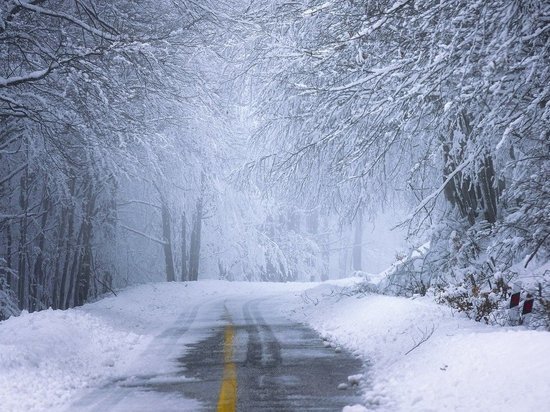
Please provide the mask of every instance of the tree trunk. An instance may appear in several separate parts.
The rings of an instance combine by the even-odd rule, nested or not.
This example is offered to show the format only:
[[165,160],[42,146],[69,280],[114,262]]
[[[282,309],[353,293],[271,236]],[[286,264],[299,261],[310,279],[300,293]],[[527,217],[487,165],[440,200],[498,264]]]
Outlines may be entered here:
[[96,194],[93,193],[93,186],[91,181],[86,191],[86,209],[84,219],[82,223],[82,257],[79,269],[77,273],[76,286],[74,292],[74,306],[81,306],[86,302],[89,293],[92,264],[92,246],[93,228],[92,221],[95,211]]
[[[73,203],[67,207],[67,233],[65,241],[65,246],[63,251],[60,251],[60,258],[61,256],[61,252],[64,252],[64,259],[61,283],[59,288],[58,307],[62,309],[66,308],[65,304],[67,296],[67,282],[69,274],[68,272],[72,253],[71,252],[74,241],[74,230],[75,206]],[[69,184],[69,192],[71,197],[70,201],[73,202],[74,198],[76,181],[74,177],[71,177]]]
[[[461,172],[456,174],[452,180],[447,184],[444,191],[446,199],[453,205],[457,207],[461,217],[467,218],[470,225],[474,225],[481,211],[485,219],[490,223],[495,223],[497,218],[497,207],[501,189],[497,180],[493,160],[489,154],[485,154],[481,168],[474,176]],[[461,113],[456,122],[450,126],[451,135],[447,141],[443,138],[443,154],[445,163],[443,179],[445,180],[464,160],[464,148],[468,140],[472,139],[472,127],[469,120],[469,116],[465,113]],[[456,154],[451,154],[451,150],[453,137],[452,133],[455,128],[463,133],[465,141],[460,142],[462,149]]]
[[54,309],[59,309],[61,300],[60,295],[61,278],[60,277],[60,267],[62,262],[63,250],[63,243],[66,241],[65,236],[65,232],[67,224],[69,211],[67,207],[63,206],[61,212],[61,222],[57,236],[57,244],[54,256],[54,262],[53,277],[52,281],[53,285],[52,300],[52,305]]
[[203,204],[202,197],[198,199],[193,219],[193,227],[191,235],[190,254],[189,260],[190,262],[189,273],[189,277],[192,282],[198,280],[198,276],[200,256],[200,250],[202,222]]
[[163,236],[164,244],[163,246],[165,258],[166,274],[166,278],[168,282],[175,281],[175,273],[173,257],[172,251],[171,232],[171,224],[170,213],[168,207],[163,200],[161,209],[162,219]]
[[480,190],[484,208],[484,216],[489,223],[495,223],[497,218],[497,203],[499,195],[496,179],[493,161],[489,155],[485,155],[484,164],[479,174]]
[[38,237],[38,254],[34,265],[33,276],[33,280],[31,290],[31,311],[40,310],[44,304],[44,300],[45,280],[43,268],[43,260],[45,244],[45,234],[48,217],[50,210],[49,194],[47,192],[47,182],[44,183],[44,191],[42,203],[42,216],[39,236]]
[[354,221],[354,234],[353,257],[353,271],[362,271],[362,260],[363,226],[363,220],[362,211],[358,211],[358,212]]
[[23,215],[20,221],[20,232],[18,252],[18,274],[19,278],[18,285],[18,300],[20,309],[26,309],[28,305],[27,299],[28,293],[27,289],[28,285],[27,278],[27,239],[28,219],[27,215],[28,209],[28,166],[20,179],[20,190],[19,205]]
[[330,234],[328,220],[326,217],[323,217],[323,225],[322,229],[323,233],[322,233],[320,238],[322,246],[323,271],[321,274],[321,280],[324,281],[329,279],[330,267]]
[[181,239],[181,281],[189,281],[189,275],[187,263],[188,256],[187,255],[187,228],[186,215],[184,212],[182,215]]
[[[11,229],[11,225],[10,221],[6,221],[6,243],[7,241],[6,250],[6,255],[7,253],[6,259],[7,267],[13,270],[12,261],[12,245],[13,241]],[[7,281],[9,286],[13,291],[13,284],[15,280],[12,277],[12,272],[8,270],[7,277]]]
[[69,284],[65,299],[64,305],[64,309],[70,308],[74,303],[74,292],[78,275],[81,259],[82,251],[81,253],[82,244],[83,226],[82,222],[80,228],[78,235],[75,250],[73,255],[73,259],[69,276]]

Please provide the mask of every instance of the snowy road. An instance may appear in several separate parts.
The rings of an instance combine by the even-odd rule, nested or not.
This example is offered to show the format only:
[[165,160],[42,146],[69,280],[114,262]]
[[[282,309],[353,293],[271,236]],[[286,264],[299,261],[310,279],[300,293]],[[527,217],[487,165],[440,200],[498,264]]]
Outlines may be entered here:
[[[345,412],[366,410],[361,404],[378,412],[469,411],[517,411],[546,410],[550,402],[550,334],[521,328],[491,327],[471,321],[432,301],[429,297],[410,299],[379,295],[356,295],[337,288],[355,283],[357,278],[320,284],[260,283],[213,281],[149,284],[128,288],[114,295],[69,311],[49,310],[14,317],[0,323],[0,411],[10,412],[113,411],[117,412],[162,411],[268,411],[319,410],[340,411],[344,405],[356,405]],[[350,375],[365,373],[360,388],[337,389]],[[361,361],[324,343],[313,329],[336,345],[341,345],[359,356]],[[434,334],[418,345],[432,329]]]
[[158,335],[138,358],[128,374],[88,393],[69,407],[70,411],[177,411],[234,411],[340,411],[346,405],[360,402],[358,388],[338,389],[338,385],[347,381],[348,376],[362,372],[362,362],[344,352],[328,347],[313,330],[288,320],[271,309],[278,297],[248,298],[244,295],[221,298],[198,304],[181,315],[173,325]]

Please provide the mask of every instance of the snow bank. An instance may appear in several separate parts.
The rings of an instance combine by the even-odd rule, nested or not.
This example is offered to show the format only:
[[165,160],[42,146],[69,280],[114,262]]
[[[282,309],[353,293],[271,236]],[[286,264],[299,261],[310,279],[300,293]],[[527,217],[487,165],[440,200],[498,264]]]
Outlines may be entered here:
[[0,335],[0,399],[2,403],[0,408],[4,411],[21,410],[27,411],[40,410],[49,410],[66,402],[75,391],[113,375],[115,365],[122,366],[126,360],[120,355],[125,352],[130,353],[140,341],[140,336],[133,333],[114,329],[97,318],[82,311],[57,311],[49,310],[38,313],[24,314],[15,318],[11,318],[1,324]]
[[308,323],[329,340],[354,352],[368,362],[365,373],[366,380],[364,384],[366,406],[384,411],[442,411],[545,410],[550,403],[550,333],[511,328],[491,327],[474,322],[452,313],[451,309],[434,303],[427,298],[411,299],[377,295],[347,296],[336,293],[333,286],[325,285],[307,292],[307,297],[292,315],[298,319]]

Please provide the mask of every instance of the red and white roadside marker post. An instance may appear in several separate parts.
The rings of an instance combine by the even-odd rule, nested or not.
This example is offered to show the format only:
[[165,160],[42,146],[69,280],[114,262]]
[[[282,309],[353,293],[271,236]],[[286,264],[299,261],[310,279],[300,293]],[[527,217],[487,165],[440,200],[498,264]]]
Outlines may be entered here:
[[521,299],[522,290],[522,286],[520,282],[518,282],[513,285],[512,294],[510,298],[509,315],[510,323],[513,325],[529,324],[534,304],[534,297],[528,292],[524,300]]
[[534,297],[529,293],[528,293],[525,300],[524,301],[522,307],[522,315],[521,313],[522,324],[529,325],[531,318],[531,314],[533,309],[534,303]]
[[518,325],[520,322],[520,312],[521,290],[521,282],[515,282],[512,289],[512,294],[510,298],[509,315],[510,323],[513,325]]

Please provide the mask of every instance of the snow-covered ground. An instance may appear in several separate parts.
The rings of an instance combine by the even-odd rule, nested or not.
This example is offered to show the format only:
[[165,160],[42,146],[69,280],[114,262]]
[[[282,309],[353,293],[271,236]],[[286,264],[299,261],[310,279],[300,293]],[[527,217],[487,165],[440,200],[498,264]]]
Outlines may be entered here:
[[[545,410],[550,403],[550,333],[530,331],[519,328],[495,328],[470,321],[427,299],[407,299],[376,295],[346,296],[341,288],[358,280],[352,279],[321,284],[280,284],[209,281],[192,283],[152,284],[127,289],[119,294],[77,309],[26,314],[0,323],[0,411],[43,411],[62,410],[90,390],[149,362],[167,370],[171,366],[145,356],[151,341],[197,305],[211,303],[228,298],[277,296],[273,309],[310,325],[333,343],[347,348],[365,359],[367,365],[364,375],[365,404],[369,409],[376,406],[383,411],[470,411]],[[203,338],[197,335],[186,338],[188,343]]]
[[471,321],[443,306],[436,304],[428,298],[410,299],[378,295],[346,296],[327,284],[308,291],[302,305],[293,311],[293,316],[309,324],[330,341],[353,351],[368,362],[364,381],[366,407],[386,411],[521,411],[550,410],[550,333],[523,329],[519,327],[511,328],[493,327]]

